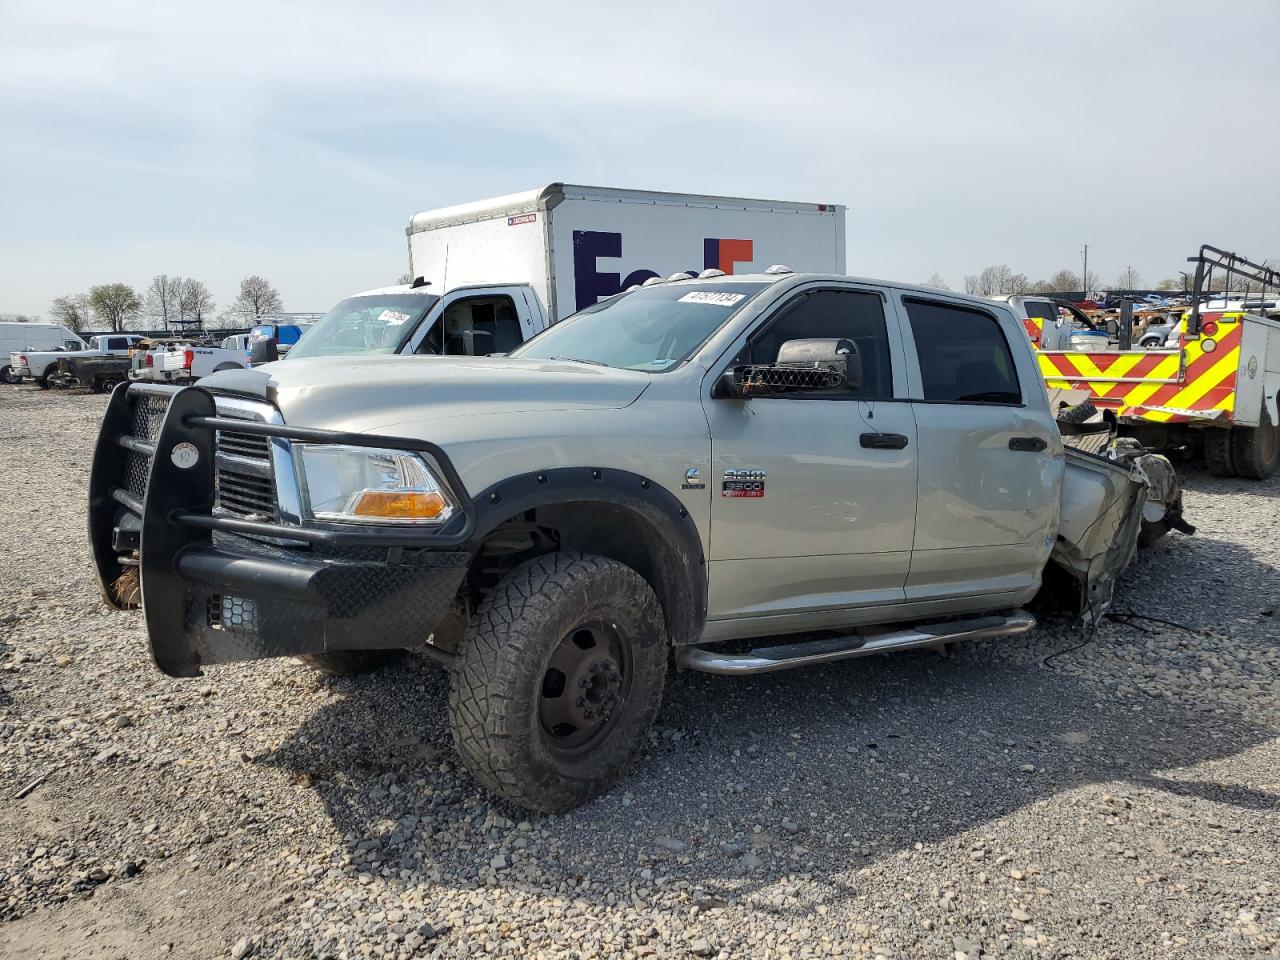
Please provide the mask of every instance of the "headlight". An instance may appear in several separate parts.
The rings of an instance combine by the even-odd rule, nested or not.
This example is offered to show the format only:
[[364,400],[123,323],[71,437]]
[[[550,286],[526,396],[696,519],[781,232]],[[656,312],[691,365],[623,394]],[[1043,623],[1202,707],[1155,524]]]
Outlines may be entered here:
[[426,460],[414,453],[394,450],[335,445],[295,444],[298,466],[307,499],[309,516],[321,520],[354,522],[439,525],[453,516],[456,506]]

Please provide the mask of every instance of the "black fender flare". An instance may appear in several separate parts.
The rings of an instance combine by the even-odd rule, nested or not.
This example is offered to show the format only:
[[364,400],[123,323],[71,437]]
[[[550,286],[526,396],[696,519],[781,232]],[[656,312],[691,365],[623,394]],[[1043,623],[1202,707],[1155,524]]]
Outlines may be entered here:
[[629,471],[600,467],[567,467],[538,470],[498,481],[474,497],[476,524],[470,546],[477,551],[485,538],[503,522],[531,510],[556,510],[583,504],[599,504],[627,511],[654,533],[654,540],[647,545],[618,543],[619,560],[627,562],[627,554],[641,548],[659,553],[651,570],[640,569],[641,564],[632,564],[654,587],[664,605],[671,642],[680,646],[694,641],[704,626],[707,608],[707,575],[704,549],[697,527],[684,504],[661,484]]

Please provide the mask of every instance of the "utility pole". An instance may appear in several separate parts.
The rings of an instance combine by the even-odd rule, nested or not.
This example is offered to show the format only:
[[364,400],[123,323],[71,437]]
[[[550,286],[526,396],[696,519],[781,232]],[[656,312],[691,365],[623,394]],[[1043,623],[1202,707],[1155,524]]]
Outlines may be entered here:
[[1083,259],[1083,265],[1082,282],[1083,294],[1086,299],[1089,296],[1087,263],[1088,253],[1088,246],[1086,242],[1082,251]]

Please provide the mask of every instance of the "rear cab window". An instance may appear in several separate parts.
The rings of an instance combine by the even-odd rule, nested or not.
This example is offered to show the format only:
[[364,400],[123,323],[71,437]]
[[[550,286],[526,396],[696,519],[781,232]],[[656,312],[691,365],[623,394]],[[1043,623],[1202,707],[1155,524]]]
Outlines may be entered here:
[[1018,405],[1023,401],[1014,359],[1007,340],[996,317],[984,310],[914,297],[903,297],[904,303],[919,362],[923,401],[942,403],[984,403]]

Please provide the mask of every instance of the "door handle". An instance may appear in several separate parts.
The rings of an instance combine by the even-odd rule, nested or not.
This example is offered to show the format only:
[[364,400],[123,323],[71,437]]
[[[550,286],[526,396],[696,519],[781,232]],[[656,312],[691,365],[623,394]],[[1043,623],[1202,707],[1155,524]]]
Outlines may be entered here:
[[1009,449],[1013,451],[1026,452],[1043,452],[1047,447],[1047,443],[1042,437],[1014,437],[1009,440],[1008,445]]
[[861,433],[860,438],[861,447],[869,449],[888,449],[897,450],[904,449],[908,444],[908,437],[901,434],[872,432],[874,433]]

